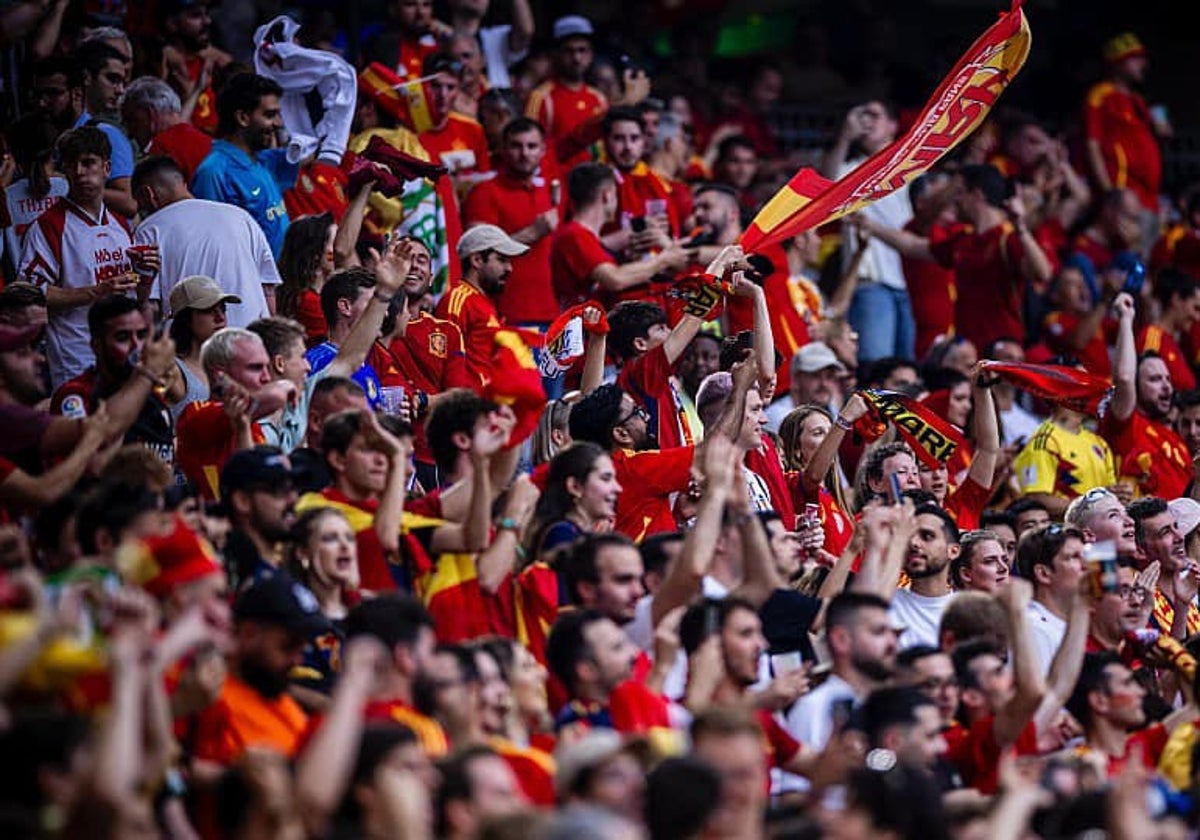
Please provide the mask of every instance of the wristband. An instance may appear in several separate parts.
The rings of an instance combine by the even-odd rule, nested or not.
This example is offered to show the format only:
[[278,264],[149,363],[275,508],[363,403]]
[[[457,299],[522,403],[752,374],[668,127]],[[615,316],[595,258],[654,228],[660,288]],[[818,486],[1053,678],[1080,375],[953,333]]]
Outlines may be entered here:
[[515,533],[520,530],[520,525],[513,517],[502,517],[496,524],[496,528],[501,531],[505,530],[509,530]]
[[854,425],[843,417],[839,415],[834,421],[837,426],[845,431],[851,431]]

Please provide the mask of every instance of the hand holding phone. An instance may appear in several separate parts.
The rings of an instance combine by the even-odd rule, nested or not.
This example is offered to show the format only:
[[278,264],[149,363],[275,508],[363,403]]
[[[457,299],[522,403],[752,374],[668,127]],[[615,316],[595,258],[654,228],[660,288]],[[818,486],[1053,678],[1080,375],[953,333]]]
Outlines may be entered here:
[[903,493],[898,472],[893,472],[888,475],[889,487],[889,500],[891,504],[896,505],[901,504],[903,497]]

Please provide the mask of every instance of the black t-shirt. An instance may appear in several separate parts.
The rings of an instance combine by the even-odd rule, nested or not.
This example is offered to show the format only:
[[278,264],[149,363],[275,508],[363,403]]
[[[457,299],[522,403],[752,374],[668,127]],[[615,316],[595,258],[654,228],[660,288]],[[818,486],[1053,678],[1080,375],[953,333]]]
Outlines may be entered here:
[[809,637],[809,632],[821,608],[822,600],[790,589],[781,588],[775,590],[758,611],[768,645],[771,655],[799,651],[805,662],[815,662],[816,658]]

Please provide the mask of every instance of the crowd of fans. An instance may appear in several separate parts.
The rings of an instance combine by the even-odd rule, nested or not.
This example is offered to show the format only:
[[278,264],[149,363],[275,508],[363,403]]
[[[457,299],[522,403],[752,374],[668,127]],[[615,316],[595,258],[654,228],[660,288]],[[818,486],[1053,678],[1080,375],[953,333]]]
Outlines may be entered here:
[[[326,18],[243,21],[241,3],[220,10],[254,31],[251,62],[215,47],[207,0],[131,4],[119,28],[71,2],[2,3],[5,42],[20,45],[23,110],[3,130],[0,215],[0,834],[6,837],[300,838],[1015,838],[1192,836],[1200,811],[1199,605],[1200,575],[1200,192],[1163,193],[1160,141],[1172,127],[1141,95],[1147,49],[1129,32],[1102,45],[1105,72],[1059,131],[1001,103],[978,131],[924,175],[854,215],[746,254],[737,243],[750,220],[799,165],[768,119],[785,77],[767,62],[711,100],[684,79],[657,79],[623,55],[597,55],[595,26],[579,14],[536,21],[528,1],[451,0],[438,20],[430,0],[395,0],[364,28],[353,64]],[[864,96],[815,164],[827,179],[843,179],[905,130],[892,103]],[[930,419],[964,436],[939,457],[913,429]],[[879,408],[890,397],[917,408],[903,421]],[[1100,378],[1105,392],[1083,402],[1077,385]]]

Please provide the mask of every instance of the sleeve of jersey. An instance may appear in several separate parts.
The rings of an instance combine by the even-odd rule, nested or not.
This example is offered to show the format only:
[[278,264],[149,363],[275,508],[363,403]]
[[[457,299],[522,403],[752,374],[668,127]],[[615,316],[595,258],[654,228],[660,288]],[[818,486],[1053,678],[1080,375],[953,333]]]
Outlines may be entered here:
[[1085,140],[1103,140],[1103,107],[1106,97],[1103,91],[1099,89],[1093,89],[1088,95],[1083,110],[1083,129]]
[[476,382],[474,377],[469,373],[466,363],[466,353],[462,334],[457,325],[450,324],[446,325],[447,346],[447,356],[445,360],[443,390],[462,387],[469,388],[475,387]]
[[1018,485],[1022,494],[1043,493],[1053,493],[1056,486],[1058,459],[1051,453],[1043,449],[1028,446],[1018,454],[1014,464]]
[[991,490],[981,485],[969,476],[960,484],[946,501],[945,508],[958,523],[969,522],[977,523],[991,496]]
[[799,752],[801,748],[800,742],[793,738],[771,715],[761,715],[760,720],[763,726],[765,736],[771,748],[773,766],[780,767],[787,765]]
[[218,170],[216,166],[202,166],[193,177],[191,191],[194,197],[215,201],[222,202],[227,200],[226,191]]
[[609,702],[610,714],[615,730],[625,733],[647,733],[656,728],[670,728],[671,724],[667,703],[663,697],[652,692],[642,683],[635,680],[627,680],[616,687],[610,695]]
[[618,384],[627,392],[636,398],[643,394],[654,395],[669,387],[669,379],[671,375],[671,367],[663,347],[659,345],[641,356],[628,362],[622,367],[618,377]]
[[626,458],[624,464],[630,478],[646,493],[662,495],[685,490],[691,481],[691,466],[694,460],[695,446],[684,446],[663,450],[635,453]]
[[18,274],[24,281],[39,285],[58,285],[60,269],[58,259],[49,244],[42,224],[36,222],[29,226],[23,239],[18,270]]
[[955,259],[955,254],[958,244],[959,239],[962,234],[951,235],[940,241],[935,242],[931,241],[929,247],[932,255],[937,263],[945,268],[949,268],[953,267]]
[[88,404],[87,395],[83,393],[75,386],[68,382],[55,391],[52,397],[49,410],[52,414],[64,416],[73,419],[81,419],[88,416]]

